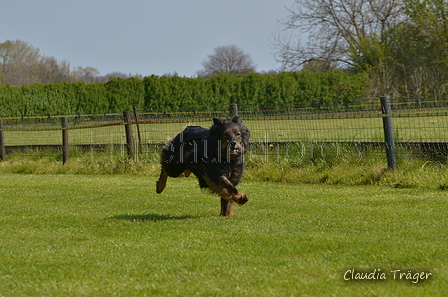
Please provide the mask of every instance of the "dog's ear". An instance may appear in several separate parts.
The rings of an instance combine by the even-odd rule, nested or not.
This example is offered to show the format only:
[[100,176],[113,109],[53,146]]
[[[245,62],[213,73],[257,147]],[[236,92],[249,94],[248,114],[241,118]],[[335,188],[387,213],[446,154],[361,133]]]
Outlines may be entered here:
[[219,126],[221,126],[223,124],[223,120],[217,118],[213,118],[213,121],[214,125]]
[[240,117],[236,116],[234,116],[231,120],[231,122],[238,123],[236,124],[242,125],[242,121]]

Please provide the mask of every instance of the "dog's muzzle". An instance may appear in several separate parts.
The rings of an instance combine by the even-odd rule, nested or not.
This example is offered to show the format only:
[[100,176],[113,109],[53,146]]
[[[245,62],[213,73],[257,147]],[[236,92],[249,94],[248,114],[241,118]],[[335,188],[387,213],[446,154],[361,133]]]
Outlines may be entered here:
[[230,142],[229,143],[229,148],[230,154],[237,155],[239,155],[241,152],[240,146],[238,146],[237,142],[233,141],[232,141]]

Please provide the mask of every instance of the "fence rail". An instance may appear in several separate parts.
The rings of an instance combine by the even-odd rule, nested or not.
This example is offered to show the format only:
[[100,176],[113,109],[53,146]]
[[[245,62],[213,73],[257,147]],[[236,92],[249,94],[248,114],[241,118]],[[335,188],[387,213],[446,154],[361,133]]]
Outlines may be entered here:
[[218,110],[197,112],[193,111],[127,111],[123,113],[108,113],[92,115],[84,115],[7,118],[0,119],[0,159],[4,161],[8,154],[26,155],[31,151],[57,151],[61,153],[63,163],[67,163],[71,151],[75,149],[85,149],[103,154],[141,159],[157,151],[172,137],[184,129],[188,125],[210,126],[212,117],[228,118],[238,114],[251,132],[251,146],[248,152],[253,155],[262,155],[277,158],[291,157],[292,151],[296,160],[319,158],[331,161],[340,156],[350,156],[355,159],[359,156],[387,159],[389,168],[396,168],[396,160],[408,156],[403,154],[397,157],[396,151],[403,148],[421,157],[435,157],[439,160],[446,160],[448,137],[448,106],[437,101],[432,106],[429,100],[413,100],[391,99],[388,108],[384,105],[388,98],[374,101],[370,100],[357,110],[354,106],[345,109],[313,108],[283,104],[279,107],[266,105],[256,110],[251,109],[250,105],[236,105],[224,106]]

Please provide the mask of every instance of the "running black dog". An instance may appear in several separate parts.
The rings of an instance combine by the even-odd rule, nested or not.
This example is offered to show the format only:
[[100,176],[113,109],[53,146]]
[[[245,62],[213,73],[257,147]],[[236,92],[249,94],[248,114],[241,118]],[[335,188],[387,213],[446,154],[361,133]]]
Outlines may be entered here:
[[197,126],[189,126],[170,141],[164,148],[161,155],[161,162],[162,168],[159,180],[157,182],[157,193],[161,193],[166,188],[167,177],[178,177],[183,173],[188,176],[193,172],[199,180],[199,186],[202,188],[208,188],[213,192],[217,193],[221,198],[221,215],[226,216],[232,216],[233,203],[235,202],[241,205],[248,201],[247,195],[238,191],[235,186],[240,182],[243,174],[244,155],[248,147],[250,132],[244,125],[239,117],[233,117],[230,121],[214,118],[213,123],[210,129]]

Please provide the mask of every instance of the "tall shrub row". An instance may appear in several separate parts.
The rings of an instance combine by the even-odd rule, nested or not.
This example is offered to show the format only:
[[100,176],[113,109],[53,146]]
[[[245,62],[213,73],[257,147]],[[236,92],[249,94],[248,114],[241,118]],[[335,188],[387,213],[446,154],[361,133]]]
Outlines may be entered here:
[[270,75],[253,73],[246,76],[236,76],[223,73],[206,79],[202,78],[159,77],[155,76],[145,77],[143,81],[145,88],[145,97],[144,108],[160,110],[193,109],[197,110],[208,109],[212,106],[220,106],[234,103],[256,109],[263,108],[263,105],[272,105],[281,106],[285,104],[293,104],[305,107],[328,107],[349,106],[361,104],[366,95],[368,76],[364,74],[350,75],[342,72],[316,73],[302,72],[282,73],[274,76]]
[[274,105],[278,107],[288,104],[293,104],[305,107],[332,107],[349,106],[362,103],[366,90],[368,78],[365,74],[350,75],[343,72],[315,73],[303,71],[273,75],[252,73],[246,76],[229,75],[224,73],[208,78],[198,78],[155,76],[148,76],[141,80],[137,78],[130,78],[126,79],[114,78],[105,83],[96,83],[88,84],[81,82],[67,83],[23,85],[19,87],[4,85],[0,86],[0,117],[17,117],[24,116],[90,114],[108,112],[120,112],[135,106],[139,109],[168,111],[181,109],[188,110],[208,110],[235,103],[256,110],[268,105]]

